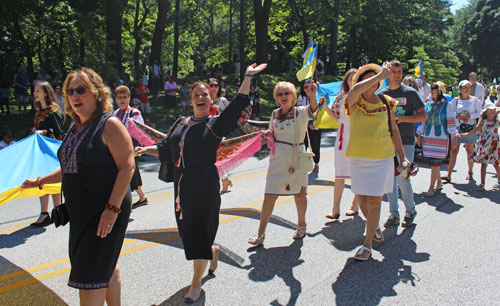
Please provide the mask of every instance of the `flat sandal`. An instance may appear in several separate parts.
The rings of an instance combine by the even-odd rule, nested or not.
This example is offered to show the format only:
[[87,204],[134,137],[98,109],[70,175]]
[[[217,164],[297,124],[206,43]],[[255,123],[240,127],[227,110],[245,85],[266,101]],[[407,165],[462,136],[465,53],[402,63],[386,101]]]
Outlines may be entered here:
[[295,232],[294,231],[293,239],[301,239],[305,237],[306,233],[306,226],[297,226],[297,228]]

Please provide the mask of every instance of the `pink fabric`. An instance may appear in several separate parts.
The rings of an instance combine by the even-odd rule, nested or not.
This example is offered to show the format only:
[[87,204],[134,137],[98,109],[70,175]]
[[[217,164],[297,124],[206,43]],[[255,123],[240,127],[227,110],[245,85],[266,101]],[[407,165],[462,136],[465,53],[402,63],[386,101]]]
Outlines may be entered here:
[[142,146],[150,146],[155,144],[156,142],[153,141],[153,139],[143,132],[131,119],[127,119],[128,123],[128,131],[131,137],[135,138],[141,145]]
[[267,138],[267,146],[271,151],[271,155],[274,155],[275,153],[275,143],[274,139],[273,134],[270,134],[266,136]]
[[220,176],[233,170],[240,165],[249,158],[251,157],[262,148],[262,133],[259,133],[258,135],[242,143],[232,154],[220,161],[216,162],[216,165]]

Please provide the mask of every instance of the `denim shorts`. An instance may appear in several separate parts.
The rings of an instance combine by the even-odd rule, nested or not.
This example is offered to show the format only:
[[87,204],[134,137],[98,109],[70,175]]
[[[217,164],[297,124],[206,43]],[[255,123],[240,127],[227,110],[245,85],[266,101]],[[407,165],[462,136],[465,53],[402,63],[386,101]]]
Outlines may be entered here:
[[458,142],[460,143],[469,144],[475,144],[477,139],[477,134],[473,133],[475,134],[471,135],[462,138],[458,138]]

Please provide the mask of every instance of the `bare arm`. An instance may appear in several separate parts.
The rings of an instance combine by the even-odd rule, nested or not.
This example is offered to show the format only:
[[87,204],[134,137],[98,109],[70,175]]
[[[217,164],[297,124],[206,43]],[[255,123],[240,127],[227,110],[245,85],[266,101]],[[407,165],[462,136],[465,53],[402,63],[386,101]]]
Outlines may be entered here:
[[[56,170],[40,178],[40,184],[42,185],[61,182],[62,178],[62,173],[61,168],[57,168]],[[33,188],[38,187],[37,180],[38,179],[29,178],[24,181],[21,186],[23,188]]]
[[396,151],[400,159],[400,161],[405,161],[405,160],[409,163],[406,159],[405,153],[403,147],[401,138],[400,133],[395,120],[393,112],[390,112],[391,119],[392,135],[392,141]]
[[391,76],[391,73],[389,72],[390,64],[386,62],[383,66],[383,70],[379,73],[372,77],[359,82],[354,85],[349,92],[347,97],[347,101],[349,108],[349,113],[353,113],[355,109],[357,103],[362,93],[374,85],[383,80]]
[[[103,141],[108,147],[110,151],[118,170],[116,178],[108,203],[120,209],[123,200],[129,188],[130,182],[134,171],[135,165],[133,153],[133,148],[131,139],[124,125],[115,117],[111,117],[106,121],[102,135]],[[109,209],[105,209],[101,215],[97,231],[97,235],[104,239],[111,231],[118,214]]]
[[310,108],[312,113],[316,112],[317,108],[318,110],[317,97],[317,86],[315,82],[313,81],[308,87],[305,91],[309,99],[310,103]]
[[425,107],[421,107],[423,108],[418,109],[416,114],[411,116],[398,116],[398,123],[404,123],[402,122],[411,123],[415,123],[425,121],[426,118]]
[[481,116],[475,128],[470,131],[466,133],[460,134],[457,136],[461,138],[466,137],[472,135],[476,133],[482,129],[483,122],[483,118]]
[[321,97],[319,103],[323,108],[328,115],[334,120],[338,122],[339,120],[339,119],[336,115],[334,111],[326,104],[326,99],[325,97]]
[[[255,63],[251,64],[248,68],[247,66],[246,73],[244,74],[254,75],[260,72],[266,68],[267,67],[267,63],[265,63],[258,65]],[[245,76],[243,81],[239,89],[238,94],[247,95],[249,94],[251,79],[250,77]]]
[[159,154],[158,149],[156,145],[151,145],[153,146],[143,147],[136,147],[135,150],[135,154],[145,154],[155,156],[159,156]]

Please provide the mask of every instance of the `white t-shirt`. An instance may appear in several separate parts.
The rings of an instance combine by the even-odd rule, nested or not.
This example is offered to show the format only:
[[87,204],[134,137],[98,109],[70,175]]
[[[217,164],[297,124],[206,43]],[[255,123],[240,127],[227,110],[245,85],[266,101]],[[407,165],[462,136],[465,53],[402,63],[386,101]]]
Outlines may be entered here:
[[299,95],[298,98],[297,102],[297,106],[306,106],[310,104],[310,102],[307,96],[305,96]]
[[[166,81],[164,85],[164,90],[173,89],[177,90],[177,86],[176,82],[172,82]],[[175,91],[171,91],[166,93],[167,95],[174,96],[176,95],[176,93]]]
[[[484,103],[485,90],[483,85],[479,83],[476,82],[475,86],[475,90],[473,90],[471,91],[471,95],[477,97],[481,103],[481,104]],[[474,88],[474,85],[471,87]]]
[[469,99],[465,100],[453,99],[452,103],[455,107],[456,113],[457,115],[465,111],[470,112],[470,119],[466,122],[462,120],[456,120],[456,127],[460,126],[461,123],[465,123],[471,125],[475,125],[475,120],[480,117],[482,109],[482,104],[478,98],[470,96]]

